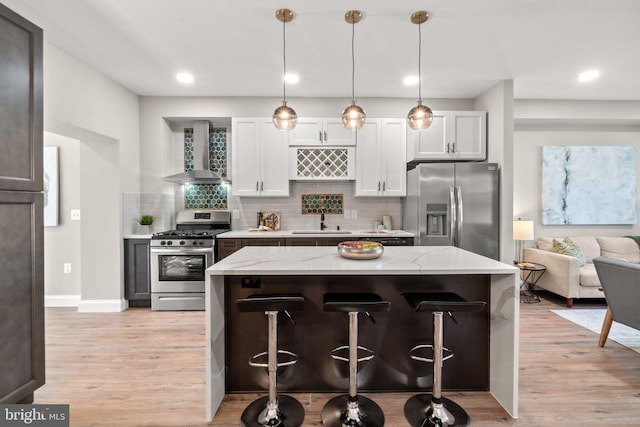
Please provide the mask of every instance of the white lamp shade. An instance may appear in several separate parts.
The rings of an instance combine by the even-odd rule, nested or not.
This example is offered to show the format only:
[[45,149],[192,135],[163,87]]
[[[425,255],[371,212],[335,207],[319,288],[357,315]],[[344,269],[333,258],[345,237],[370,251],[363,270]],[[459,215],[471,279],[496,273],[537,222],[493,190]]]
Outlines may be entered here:
[[518,220],[513,222],[513,240],[534,240],[534,226],[533,221],[528,221]]

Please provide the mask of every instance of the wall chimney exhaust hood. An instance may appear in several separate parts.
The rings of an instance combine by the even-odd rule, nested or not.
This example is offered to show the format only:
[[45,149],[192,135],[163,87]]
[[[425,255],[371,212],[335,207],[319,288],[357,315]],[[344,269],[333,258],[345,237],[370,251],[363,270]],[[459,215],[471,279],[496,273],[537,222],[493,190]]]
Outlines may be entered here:
[[162,177],[162,181],[178,184],[228,184],[232,181],[227,179],[225,174],[220,174],[210,170],[209,145],[209,134],[210,122],[205,120],[196,120],[193,124],[193,143],[194,169],[169,176]]

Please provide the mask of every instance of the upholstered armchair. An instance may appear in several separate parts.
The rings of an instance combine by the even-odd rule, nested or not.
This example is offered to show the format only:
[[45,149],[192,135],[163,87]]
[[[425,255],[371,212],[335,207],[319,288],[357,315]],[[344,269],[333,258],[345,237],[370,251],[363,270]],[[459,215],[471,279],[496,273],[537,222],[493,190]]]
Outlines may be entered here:
[[593,261],[608,304],[608,310],[602,328],[598,346],[603,347],[606,341],[613,320],[614,321],[636,329],[640,329],[640,264],[633,263],[615,259],[602,257],[595,257]]

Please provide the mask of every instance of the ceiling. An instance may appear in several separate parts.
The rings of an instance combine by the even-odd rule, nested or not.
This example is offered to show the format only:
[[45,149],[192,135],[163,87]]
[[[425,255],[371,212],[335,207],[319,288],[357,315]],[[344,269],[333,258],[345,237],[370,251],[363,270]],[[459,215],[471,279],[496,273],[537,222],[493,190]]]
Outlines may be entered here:
[[[501,80],[514,80],[514,96],[519,99],[567,99],[640,100],[640,1],[632,0],[530,0],[277,0],[1,0],[5,5],[45,29],[45,40],[67,52],[137,94],[151,96],[282,96],[282,24],[274,18],[277,8],[292,8],[296,18],[286,25],[286,48],[287,70],[299,74],[300,82],[287,85],[287,97],[351,97],[351,27],[343,17],[350,8],[362,11],[365,18],[355,26],[355,96],[360,97],[388,97],[417,98],[418,86],[404,86],[403,77],[418,73],[418,27],[410,22],[412,12],[426,9],[432,17],[422,27],[422,95],[428,105],[428,98],[474,98]],[[577,74],[592,67],[601,70],[600,79],[589,83],[578,83]],[[195,76],[195,82],[187,86],[175,82],[175,74],[187,70]]]

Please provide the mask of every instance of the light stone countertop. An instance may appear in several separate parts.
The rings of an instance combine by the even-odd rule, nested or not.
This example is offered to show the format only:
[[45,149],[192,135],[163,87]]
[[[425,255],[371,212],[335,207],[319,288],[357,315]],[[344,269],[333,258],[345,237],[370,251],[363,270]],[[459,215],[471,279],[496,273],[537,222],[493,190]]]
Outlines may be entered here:
[[296,233],[292,230],[282,231],[255,231],[243,230],[241,231],[231,231],[219,234],[215,237],[220,238],[292,238],[319,237],[344,237],[346,241],[351,237],[403,237],[407,238],[414,237],[414,233],[409,232],[402,230],[385,230],[381,231],[365,230],[327,230],[323,231],[317,230],[317,234],[313,232],[316,230],[304,230],[304,233]]
[[371,260],[354,260],[341,257],[334,246],[251,246],[243,248],[208,268],[208,274],[215,275],[277,274],[282,275],[335,275],[368,274],[421,275],[450,274],[456,275],[465,274],[515,274],[519,270],[515,267],[453,246],[385,246],[383,255],[379,258]]

